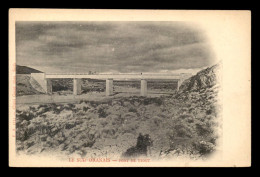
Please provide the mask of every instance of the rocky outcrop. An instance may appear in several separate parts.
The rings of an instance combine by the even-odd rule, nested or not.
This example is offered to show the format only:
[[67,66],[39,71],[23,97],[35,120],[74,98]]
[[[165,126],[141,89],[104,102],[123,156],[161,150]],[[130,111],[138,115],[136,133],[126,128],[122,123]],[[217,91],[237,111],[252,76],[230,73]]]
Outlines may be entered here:
[[203,70],[202,70],[195,75],[191,77],[183,82],[179,89],[179,93],[185,92],[188,91],[197,91],[201,89],[209,88],[216,85],[217,84],[221,81],[221,73],[222,64],[220,63],[217,64],[210,67]]
[[22,74],[21,75],[17,75],[16,78],[16,96],[31,95],[37,94],[41,94],[42,93],[41,90],[37,89],[38,87],[35,85],[38,83],[33,83],[33,81],[31,81],[31,79],[30,75]]

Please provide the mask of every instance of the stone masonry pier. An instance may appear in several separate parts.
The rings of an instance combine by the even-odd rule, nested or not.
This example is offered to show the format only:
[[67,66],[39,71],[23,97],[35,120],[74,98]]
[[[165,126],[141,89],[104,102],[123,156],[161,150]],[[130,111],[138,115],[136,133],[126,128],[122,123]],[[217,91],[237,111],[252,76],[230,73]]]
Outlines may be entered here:
[[143,96],[147,96],[147,80],[172,80],[178,83],[177,87],[177,91],[178,90],[182,82],[188,78],[191,77],[191,74],[183,73],[175,75],[163,74],[97,74],[93,75],[85,74],[56,74],[36,73],[32,73],[31,76],[35,81],[37,81],[46,93],[51,94],[52,92],[52,84],[51,79],[57,79],[72,78],[73,80],[73,95],[77,95],[81,94],[81,89],[82,79],[85,78],[92,79],[105,80],[106,82],[106,96],[114,95],[113,94],[113,80],[140,80],[141,82],[141,86],[140,95]]

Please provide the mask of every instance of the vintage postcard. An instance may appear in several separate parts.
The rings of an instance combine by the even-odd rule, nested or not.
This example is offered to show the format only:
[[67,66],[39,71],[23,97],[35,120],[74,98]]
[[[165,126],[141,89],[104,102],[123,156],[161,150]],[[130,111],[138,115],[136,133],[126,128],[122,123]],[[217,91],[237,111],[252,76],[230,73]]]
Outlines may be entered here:
[[111,10],[35,9],[9,9],[9,166],[14,167],[247,167],[251,166],[251,11],[189,10]]

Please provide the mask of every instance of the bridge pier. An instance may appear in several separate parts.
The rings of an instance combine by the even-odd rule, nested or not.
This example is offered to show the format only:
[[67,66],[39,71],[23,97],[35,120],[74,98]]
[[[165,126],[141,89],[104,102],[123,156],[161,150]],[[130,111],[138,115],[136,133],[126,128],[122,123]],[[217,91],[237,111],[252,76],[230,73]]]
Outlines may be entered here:
[[141,79],[141,96],[147,96],[147,81],[143,79]]
[[106,96],[109,96],[113,94],[113,79],[110,78],[106,80]]
[[50,79],[45,79],[46,85],[46,93],[48,94],[52,94],[52,80]]
[[73,93],[74,95],[78,95],[81,94],[81,84],[82,80],[81,79],[73,78]]
[[179,88],[181,84],[181,81],[179,79],[177,82],[177,89],[175,90],[179,91]]

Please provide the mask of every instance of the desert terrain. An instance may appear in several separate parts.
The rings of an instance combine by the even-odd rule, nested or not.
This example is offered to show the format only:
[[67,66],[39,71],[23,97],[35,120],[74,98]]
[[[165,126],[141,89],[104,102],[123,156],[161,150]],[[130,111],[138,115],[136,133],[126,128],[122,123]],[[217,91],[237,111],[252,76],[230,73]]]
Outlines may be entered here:
[[186,157],[192,159],[205,159],[218,150],[218,141],[221,134],[221,114],[222,110],[219,92],[220,86],[218,82],[219,76],[220,64],[202,70],[195,75],[183,82],[178,93],[176,90],[176,83],[167,81],[152,81],[148,82],[148,97],[140,97],[140,82],[136,81],[129,81],[125,82],[117,81],[114,82],[114,94],[110,97],[105,97],[105,81],[85,79],[83,82],[82,95],[72,96],[72,80],[68,79],[61,79],[53,80],[53,95],[46,95],[34,89],[29,82],[30,76],[23,74],[17,75],[16,86],[17,84],[16,135],[16,149],[18,154],[25,154],[29,155],[40,154],[58,154],[63,157],[71,156],[86,157],[120,157],[129,148],[135,145],[139,134],[148,134],[153,142],[148,155],[150,159],[171,159],[182,157]]

